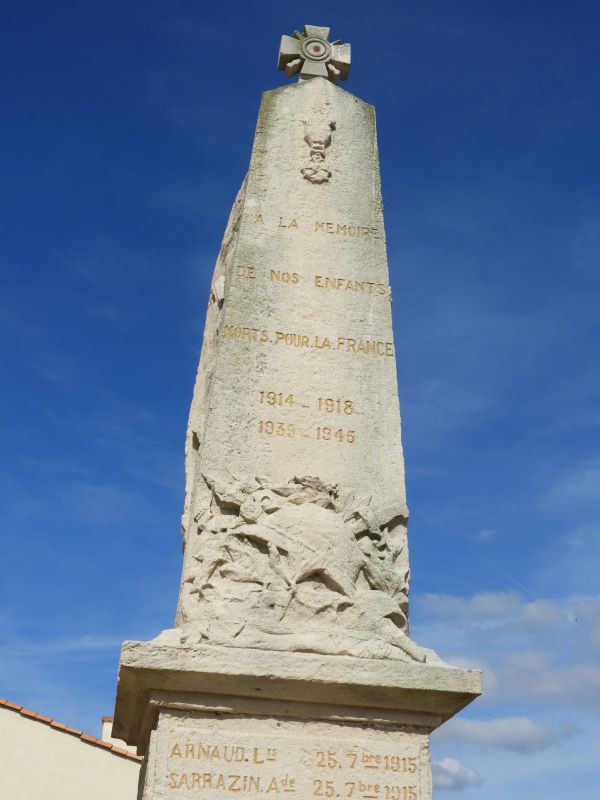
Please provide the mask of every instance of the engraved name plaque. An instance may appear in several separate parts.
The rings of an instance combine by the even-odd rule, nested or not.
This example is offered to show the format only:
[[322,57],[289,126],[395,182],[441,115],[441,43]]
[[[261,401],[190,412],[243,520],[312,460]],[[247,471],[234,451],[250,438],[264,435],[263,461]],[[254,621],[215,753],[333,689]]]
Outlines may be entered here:
[[160,716],[159,745],[153,759],[155,798],[204,798],[208,800],[231,800],[236,797],[341,800],[421,800],[428,795],[421,783],[428,782],[428,756],[426,736],[388,727],[340,725],[334,723],[244,716],[224,717],[210,713],[198,713],[170,710]]

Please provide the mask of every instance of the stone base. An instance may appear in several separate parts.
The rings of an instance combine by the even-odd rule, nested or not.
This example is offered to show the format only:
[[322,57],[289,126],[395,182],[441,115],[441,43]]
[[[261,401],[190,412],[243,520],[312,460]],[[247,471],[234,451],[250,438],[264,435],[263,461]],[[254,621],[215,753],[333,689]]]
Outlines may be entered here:
[[308,718],[300,703],[285,704],[280,716],[273,705],[268,709],[259,701],[248,700],[240,704],[221,700],[221,710],[215,711],[215,698],[199,695],[179,696],[153,692],[151,702],[158,711],[157,725],[151,734],[145,772],[140,787],[140,800],[200,797],[221,800],[238,795],[306,800],[310,798],[333,798],[337,800],[429,800],[431,796],[431,773],[428,740],[428,721],[421,727],[412,717],[406,722],[375,722],[367,710],[355,722],[336,720],[332,708],[323,707],[315,718]]
[[308,800],[430,800],[431,778],[428,742],[430,733],[481,693],[481,674],[477,671],[452,668],[439,660],[423,663],[208,646],[168,646],[156,643],[125,642],[121,657],[113,733],[146,755],[139,800],[198,797],[200,790],[205,800],[226,800],[236,794]]

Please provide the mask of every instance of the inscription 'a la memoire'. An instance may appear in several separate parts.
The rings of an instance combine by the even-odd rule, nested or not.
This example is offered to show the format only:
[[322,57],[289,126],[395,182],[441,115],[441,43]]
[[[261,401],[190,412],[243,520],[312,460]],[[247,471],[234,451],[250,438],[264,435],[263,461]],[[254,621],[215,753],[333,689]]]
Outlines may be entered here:
[[[360,238],[371,237],[377,239],[383,238],[381,234],[380,229],[374,226],[368,226],[351,223],[344,223],[322,220],[316,220],[308,222],[300,220],[296,217],[280,215],[273,227],[286,229],[292,231],[301,231],[312,233],[321,233],[350,238]],[[260,226],[266,226],[269,221],[265,222],[263,214],[258,214],[254,219],[254,224]]]

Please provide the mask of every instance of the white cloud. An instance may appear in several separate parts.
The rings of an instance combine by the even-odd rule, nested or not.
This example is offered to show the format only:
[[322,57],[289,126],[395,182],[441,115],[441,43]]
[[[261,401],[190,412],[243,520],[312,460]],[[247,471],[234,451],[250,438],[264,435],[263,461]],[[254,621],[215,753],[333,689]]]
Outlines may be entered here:
[[[526,650],[522,649],[510,651],[510,644],[503,643],[504,651],[492,658],[480,656],[487,649],[487,642],[475,641],[471,642],[474,652],[466,655],[447,655],[440,646],[438,649],[450,664],[464,668],[481,669],[483,673],[483,694],[479,701],[487,704],[501,702],[525,701],[564,706],[571,705],[586,709],[600,709],[600,664],[589,661],[578,662],[572,659],[562,664],[560,660],[569,655],[566,641],[558,640],[556,652],[537,649]],[[433,643],[427,639],[428,646]]]
[[475,534],[471,537],[474,541],[479,542],[483,542],[488,541],[496,537],[497,532],[493,529],[489,528],[482,528]]
[[569,603],[542,598],[527,602],[518,592],[482,592],[469,597],[429,594],[420,596],[421,612],[427,616],[441,619],[452,619],[455,624],[465,624],[471,626],[492,627],[508,624],[531,630],[552,630],[568,622],[567,607]]
[[452,719],[436,732],[435,736],[438,742],[463,743],[475,744],[487,748],[506,750],[527,754],[542,751],[558,743],[575,732],[576,726],[540,724],[526,717],[507,717],[483,721],[459,718]]
[[523,606],[523,599],[516,592],[482,592],[467,598],[449,595],[426,594],[420,597],[421,609],[426,615],[438,617],[442,619],[450,618],[454,621],[484,623],[519,616]]
[[480,786],[482,782],[482,778],[475,770],[470,768],[453,758],[447,757],[432,763],[433,784],[436,789],[443,789],[453,791],[460,791],[473,786]]
[[483,670],[484,688],[482,702],[487,703],[521,700],[550,703],[556,706],[574,705],[585,708],[598,708],[600,701],[600,595],[559,598],[539,598],[527,600],[517,592],[486,592],[467,597],[429,594],[419,597],[415,605],[420,620],[412,627],[416,640],[434,648],[449,663]]
[[502,693],[517,698],[539,700],[552,700],[561,704],[568,704],[576,701],[590,708],[598,708],[600,701],[600,665],[593,663],[578,663],[556,664],[548,653],[540,650],[515,652],[506,656],[498,671],[500,675],[500,689]]
[[566,619],[564,607],[554,601],[543,599],[539,599],[534,601],[523,604],[521,611],[521,619],[523,624],[527,627],[538,629],[551,629],[555,627]]
[[571,612],[573,616],[573,622],[576,627],[580,626],[585,632],[586,628],[589,635],[587,638],[588,644],[595,648],[600,648],[600,597],[583,597],[577,599],[572,603]]

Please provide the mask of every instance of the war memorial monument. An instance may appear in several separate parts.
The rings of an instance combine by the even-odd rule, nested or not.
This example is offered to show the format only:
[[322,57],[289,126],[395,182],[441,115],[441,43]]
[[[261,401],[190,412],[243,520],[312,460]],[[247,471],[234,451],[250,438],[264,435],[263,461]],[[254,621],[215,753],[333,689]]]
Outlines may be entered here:
[[282,37],[278,67],[299,81],[263,93],[249,169],[232,208],[212,280],[201,358],[191,406],[185,451],[186,485],[182,526],[184,542],[183,568],[175,625],[149,642],[124,642],[121,655],[113,732],[145,756],[139,793],[140,800],[264,798],[302,800],[425,800],[432,798],[429,734],[475,698],[481,691],[481,673],[452,667],[409,637],[409,570],[404,465],[374,108],[336,85],[350,73],[350,45],[329,41],[329,28],[306,25],[304,32]]

